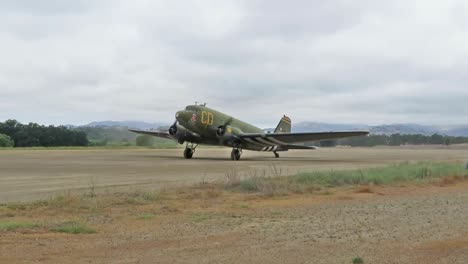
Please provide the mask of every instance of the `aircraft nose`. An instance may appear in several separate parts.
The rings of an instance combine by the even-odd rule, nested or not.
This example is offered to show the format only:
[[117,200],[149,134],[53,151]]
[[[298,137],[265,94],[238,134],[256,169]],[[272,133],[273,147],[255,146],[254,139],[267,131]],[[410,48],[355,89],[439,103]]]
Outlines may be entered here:
[[183,110],[176,112],[176,116],[175,116],[177,121],[179,121],[179,122],[187,120],[188,112],[184,110]]

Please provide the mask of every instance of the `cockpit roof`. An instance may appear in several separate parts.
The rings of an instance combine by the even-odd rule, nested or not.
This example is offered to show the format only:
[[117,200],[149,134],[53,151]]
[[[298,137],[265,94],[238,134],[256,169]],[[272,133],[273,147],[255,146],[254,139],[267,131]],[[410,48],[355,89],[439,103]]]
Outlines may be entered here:
[[204,108],[207,108],[203,105],[190,105],[186,106],[185,110],[188,111],[198,111]]

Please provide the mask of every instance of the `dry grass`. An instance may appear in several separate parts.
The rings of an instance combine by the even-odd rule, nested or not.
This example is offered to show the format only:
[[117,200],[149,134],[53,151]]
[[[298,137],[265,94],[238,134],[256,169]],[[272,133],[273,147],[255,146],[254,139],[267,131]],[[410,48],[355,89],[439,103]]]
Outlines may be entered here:
[[444,177],[435,181],[435,184],[441,187],[452,185],[465,179],[468,179],[468,177],[466,176],[459,176],[455,175],[457,176],[450,176]]
[[228,188],[234,188],[239,186],[241,182],[241,176],[238,168],[230,168],[225,174],[225,186]]
[[283,171],[276,166],[272,166],[267,169],[249,171],[242,174],[240,172],[231,170],[226,178],[229,179],[232,175],[236,176],[236,180],[241,180],[236,184],[225,184],[226,188],[236,191],[255,193],[267,196],[278,196],[287,195],[292,193],[296,194],[311,193],[324,190],[322,189],[344,186],[361,186],[356,192],[367,193],[372,193],[371,185],[390,185],[406,183],[425,184],[434,182],[440,185],[447,185],[461,180],[468,179],[468,174],[462,164],[432,163],[427,162],[411,163],[407,162],[386,167],[366,169],[334,171],[335,170],[325,171],[304,172],[291,176],[283,175]]
[[103,213],[109,208],[131,205],[137,206],[158,205],[162,213],[169,213],[179,210],[172,204],[183,203],[188,200],[203,201],[204,206],[208,206],[212,201],[227,199],[232,193],[251,194],[268,197],[295,194],[315,193],[320,195],[330,193],[333,188],[339,186],[357,186],[356,193],[374,193],[372,186],[377,185],[412,183],[429,183],[441,186],[449,185],[468,178],[468,175],[461,164],[405,163],[388,167],[363,170],[337,171],[302,173],[288,177],[284,170],[273,165],[267,168],[250,170],[241,172],[238,168],[231,168],[226,174],[224,182],[209,183],[205,181],[190,187],[176,187],[171,189],[153,190],[142,190],[125,193],[120,192],[103,194],[94,192],[94,187],[90,184],[90,191],[79,195],[68,192],[43,200],[30,203],[13,203],[5,205],[10,215],[14,211],[18,212],[36,209],[43,209],[53,211],[59,210],[70,214],[87,213]]

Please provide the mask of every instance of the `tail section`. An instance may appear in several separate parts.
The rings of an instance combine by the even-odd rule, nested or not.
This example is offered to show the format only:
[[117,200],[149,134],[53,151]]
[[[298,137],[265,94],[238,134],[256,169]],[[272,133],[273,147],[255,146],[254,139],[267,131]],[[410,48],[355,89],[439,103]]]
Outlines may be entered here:
[[283,117],[276,128],[274,132],[275,133],[290,133],[291,131],[291,119],[288,117],[284,115]]

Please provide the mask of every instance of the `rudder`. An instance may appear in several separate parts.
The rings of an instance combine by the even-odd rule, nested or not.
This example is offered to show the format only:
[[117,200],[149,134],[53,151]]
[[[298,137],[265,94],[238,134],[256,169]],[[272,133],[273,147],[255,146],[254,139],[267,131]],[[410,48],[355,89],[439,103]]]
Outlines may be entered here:
[[290,133],[291,131],[291,119],[285,115],[284,115],[282,119],[280,121],[274,132],[275,133]]

